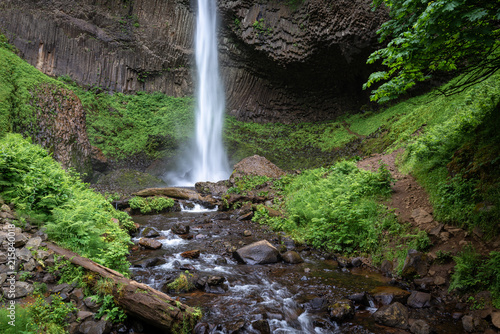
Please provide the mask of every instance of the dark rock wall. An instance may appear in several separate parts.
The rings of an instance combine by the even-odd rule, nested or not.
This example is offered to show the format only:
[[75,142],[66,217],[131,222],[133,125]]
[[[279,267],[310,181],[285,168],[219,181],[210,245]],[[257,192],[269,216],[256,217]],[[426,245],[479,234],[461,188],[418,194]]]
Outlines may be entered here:
[[[354,110],[367,101],[367,93],[361,90],[361,85],[372,70],[364,62],[376,45],[376,30],[386,17],[384,12],[370,12],[370,0],[307,0],[296,8],[289,7],[286,0],[253,1],[249,0],[219,0],[220,24],[220,59],[227,95],[227,111],[242,120],[291,122],[330,119],[349,110]],[[193,95],[192,67],[195,1],[183,0],[3,0],[0,4],[0,28],[20,51],[25,59],[43,72],[53,76],[68,75],[78,83],[128,93],[140,90],[149,91],[160,91],[173,96]]]

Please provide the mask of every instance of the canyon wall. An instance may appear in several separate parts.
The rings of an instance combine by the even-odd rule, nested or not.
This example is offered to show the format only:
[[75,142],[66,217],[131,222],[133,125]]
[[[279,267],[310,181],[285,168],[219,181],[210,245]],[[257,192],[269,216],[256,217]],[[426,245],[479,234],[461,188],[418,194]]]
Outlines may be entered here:
[[[241,120],[293,122],[326,120],[357,108],[367,101],[367,93],[360,89],[372,69],[364,62],[377,45],[376,30],[387,17],[384,11],[371,12],[369,0],[341,0],[337,1],[317,0],[294,1],[286,0],[219,0],[220,26],[220,59],[227,95],[227,111]],[[27,0],[5,0],[0,3],[0,29],[20,51],[23,58],[46,74],[54,76],[64,75],[83,85],[127,93],[138,91],[160,91],[173,96],[193,95],[194,86],[192,78],[194,18],[197,1],[181,0]]]

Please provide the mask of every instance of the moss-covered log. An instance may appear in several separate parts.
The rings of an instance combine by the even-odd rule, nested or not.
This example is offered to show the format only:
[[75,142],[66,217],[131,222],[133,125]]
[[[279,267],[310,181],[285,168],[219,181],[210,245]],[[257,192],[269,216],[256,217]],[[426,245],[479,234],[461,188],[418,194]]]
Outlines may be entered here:
[[53,244],[47,243],[48,248],[73,263],[97,274],[104,278],[113,282],[113,287],[111,293],[114,297],[117,304],[123,308],[129,314],[143,320],[167,333],[192,333],[190,332],[201,316],[201,312],[197,309],[190,307],[179,302],[169,296],[146,285],[127,278],[115,271],[94,262],[75,253],[57,246]]

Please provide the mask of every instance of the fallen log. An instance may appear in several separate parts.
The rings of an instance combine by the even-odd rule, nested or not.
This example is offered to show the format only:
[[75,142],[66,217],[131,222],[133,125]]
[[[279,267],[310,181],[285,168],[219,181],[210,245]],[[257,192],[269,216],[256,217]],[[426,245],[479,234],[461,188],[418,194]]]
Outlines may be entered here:
[[192,329],[201,317],[201,312],[197,309],[188,306],[177,301],[169,296],[146,285],[127,278],[120,273],[96,263],[73,252],[47,242],[47,248],[51,250],[56,254],[65,258],[74,264],[82,267],[112,281],[113,287],[111,292],[117,304],[123,308],[127,313],[163,330],[166,333],[190,333]]
[[204,202],[214,205],[218,202],[210,195],[204,196],[200,195],[197,191],[185,188],[167,187],[165,188],[148,188],[135,193],[133,195],[142,197],[155,196],[166,196],[177,199],[188,200],[194,200]]

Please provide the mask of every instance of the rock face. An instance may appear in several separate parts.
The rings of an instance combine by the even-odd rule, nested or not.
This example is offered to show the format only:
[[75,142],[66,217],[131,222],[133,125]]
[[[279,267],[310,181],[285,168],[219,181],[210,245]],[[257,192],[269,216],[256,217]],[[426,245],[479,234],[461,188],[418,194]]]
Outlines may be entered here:
[[243,247],[234,252],[234,257],[239,261],[250,265],[275,263],[278,262],[279,254],[278,250],[271,244],[267,240],[262,240]]
[[[361,91],[361,85],[373,69],[366,66],[366,59],[377,44],[376,30],[387,17],[384,11],[371,12],[370,7],[371,0],[349,1],[306,0],[295,7],[288,5],[286,1],[218,0],[218,6],[221,19],[219,45],[222,74],[228,94],[228,111],[242,120],[291,122],[303,120],[312,121],[330,118],[366,102],[367,92]],[[78,83],[126,93],[138,91],[160,91],[173,96],[184,96],[193,94],[192,74],[195,1],[181,0],[171,1],[137,0],[82,1],[56,0],[50,2],[12,0],[0,2],[0,28],[20,51],[25,59],[44,73],[54,76],[67,75]]]

